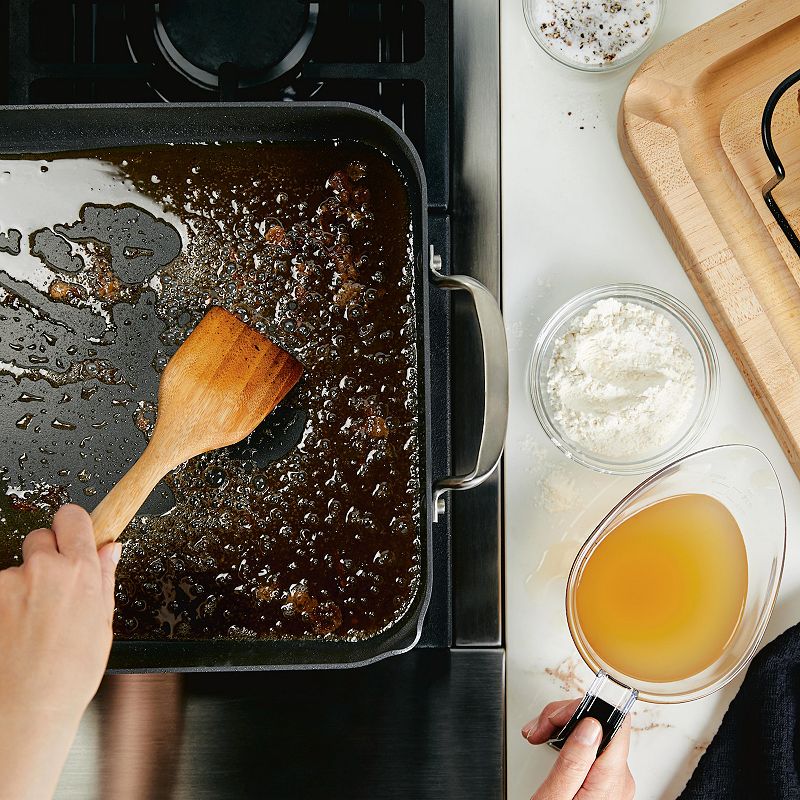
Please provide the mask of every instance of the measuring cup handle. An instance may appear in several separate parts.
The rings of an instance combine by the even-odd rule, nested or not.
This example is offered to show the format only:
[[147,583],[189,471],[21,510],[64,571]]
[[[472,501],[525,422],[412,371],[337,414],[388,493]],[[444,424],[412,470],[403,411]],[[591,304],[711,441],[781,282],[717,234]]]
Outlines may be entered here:
[[571,718],[560,732],[547,742],[553,749],[560,750],[573,730],[582,719],[589,717],[596,719],[602,725],[603,735],[598,750],[598,755],[605,749],[621,725],[625,717],[638,697],[638,691],[616,681],[601,670],[597,674]]

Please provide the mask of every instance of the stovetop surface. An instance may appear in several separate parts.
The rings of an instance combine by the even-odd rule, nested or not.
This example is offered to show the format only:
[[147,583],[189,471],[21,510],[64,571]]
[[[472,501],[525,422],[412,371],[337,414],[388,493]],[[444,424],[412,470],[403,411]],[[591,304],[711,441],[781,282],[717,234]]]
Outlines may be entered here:
[[[430,206],[444,210],[449,200],[449,2],[412,0],[322,0],[316,3],[293,0],[196,0],[190,2],[34,0],[2,0],[8,8],[9,26],[0,48],[8,48],[7,75],[0,74],[0,102],[15,104],[75,103],[334,100],[358,103],[379,111],[404,129],[422,156],[428,182]],[[0,65],[7,63],[0,49]]]
[[[428,187],[430,240],[450,265],[448,204],[450,183],[449,141],[450,9],[447,0],[424,3],[419,0],[324,0],[318,3],[293,0],[194,0],[187,2],[49,0],[0,0],[7,6],[8,32],[0,43],[7,51],[7,69],[0,57],[0,103],[17,104],[124,103],[327,100],[354,102],[377,110],[404,129],[423,159]],[[450,474],[449,397],[449,298],[442,292],[431,292],[432,391],[433,475]],[[421,646],[449,646],[452,639],[451,583],[449,519],[442,520],[434,529],[434,585]]]
[[[501,482],[498,474],[478,489],[450,499],[445,521],[434,527],[434,592],[421,643],[414,651],[358,671],[254,674],[109,676],[84,720],[56,796],[60,798],[143,797],[287,797],[323,787],[330,798],[501,798],[504,794],[504,665],[500,566]],[[499,178],[492,148],[497,149],[498,8],[485,0],[231,0],[154,1],[146,0],[0,0],[0,21],[9,21],[0,37],[0,104],[335,100],[356,102],[378,110],[405,130],[422,157],[428,183],[430,240],[444,259],[445,269],[475,275],[499,295]],[[456,305],[443,292],[431,291],[434,475],[468,471],[475,456],[482,407],[475,399],[481,376],[477,333],[469,310]]]

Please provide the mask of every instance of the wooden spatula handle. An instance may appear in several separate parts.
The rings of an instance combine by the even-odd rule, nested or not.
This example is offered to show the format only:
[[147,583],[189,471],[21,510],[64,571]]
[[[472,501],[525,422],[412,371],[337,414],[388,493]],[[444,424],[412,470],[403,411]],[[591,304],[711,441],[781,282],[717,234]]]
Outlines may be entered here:
[[153,489],[170,468],[164,464],[154,443],[155,435],[138,460],[91,513],[96,543],[98,548],[116,540],[146,500]]
[[161,375],[158,397],[158,416],[151,440],[139,459],[92,513],[97,547],[116,540],[137,512],[159,480],[172,469],[192,457],[243,440],[268,415],[298,381],[302,373],[302,365],[277,345],[219,306],[210,309],[172,357]]

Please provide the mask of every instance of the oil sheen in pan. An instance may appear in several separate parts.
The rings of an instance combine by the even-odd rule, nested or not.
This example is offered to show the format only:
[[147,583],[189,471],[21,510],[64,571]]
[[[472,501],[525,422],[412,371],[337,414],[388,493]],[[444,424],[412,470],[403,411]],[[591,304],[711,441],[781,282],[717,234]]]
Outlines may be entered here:
[[68,498],[90,509],[144,448],[155,421],[158,373],[210,304],[222,304],[299,356],[306,369],[302,383],[245,443],[191,460],[168,476],[124,535],[125,547],[118,571],[116,635],[122,638],[302,637],[365,638],[391,626],[410,605],[419,583],[417,408],[412,235],[406,188],[397,169],[379,152],[355,143],[178,145],[0,160],[0,411],[5,445],[1,471],[6,489],[0,521],[0,567],[18,562],[22,537]]

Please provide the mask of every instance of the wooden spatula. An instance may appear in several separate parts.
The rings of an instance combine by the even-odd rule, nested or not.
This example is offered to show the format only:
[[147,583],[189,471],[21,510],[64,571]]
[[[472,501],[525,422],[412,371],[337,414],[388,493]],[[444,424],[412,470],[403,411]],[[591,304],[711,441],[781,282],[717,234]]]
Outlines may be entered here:
[[169,361],[162,374],[159,388],[157,422],[148,446],[136,462],[91,514],[98,547],[117,539],[160,480],[171,470],[193,456],[240,441],[254,430],[296,384],[302,373],[302,367],[291,355],[223,309],[214,306],[205,316]]

